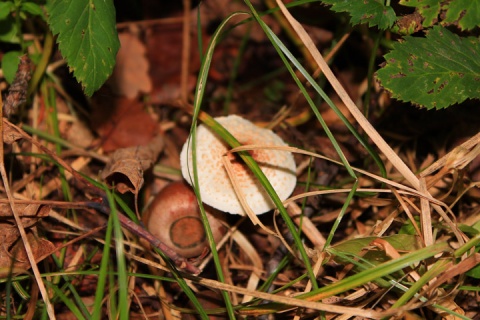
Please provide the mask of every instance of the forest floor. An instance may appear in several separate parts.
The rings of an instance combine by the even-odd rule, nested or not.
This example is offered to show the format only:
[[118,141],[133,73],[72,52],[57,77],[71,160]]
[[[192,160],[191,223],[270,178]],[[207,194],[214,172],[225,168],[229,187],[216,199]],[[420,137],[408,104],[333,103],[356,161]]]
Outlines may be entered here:
[[[127,313],[130,319],[192,319],[207,314],[213,319],[236,317],[273,317],[277,319],[331,319],[397,317],[415,319],[454,318],[478,318],[480,274],[478,248],[480,229],[480,204],[479,109],[472,100],[443,110],[429,111],[393,99],[375,82],[368,82],[368,67],[374,45],[369,29],[361,27],[350,28],[325,7],[312,5],[292,10],[303,23],[320,52],[327,57],[334,75],[373,127],[415,177],[417,185],[398,169],[398,164],[377,149],[377,141],[371,138],[348,111],[348,107],[322,75],[315,79],[374,153],[370,152],[311,86],[305,88],[336,142],[332,141],[263,31],[255,22],[241,24],[225,34],[214,50],[200,110],[213,117],[237,114],[263,128],[270,128],[291,146],[311,153],[294,153],[297,181],[287,212],[301,231],[294,236],[287,218],[276,209],[258,216],[259,224],[246,216],[221,213],[222,232],[216,252],[212,256],[204,234],[173,234],[180,238],[199,237],[207,246],[187,259],[175,248],[164,256],[152,250],[153,239],[144,231],[156,194],[176,181],[183,181],[180,165],[180,152],[190,133],[199,72],[203,64],[197,39],[205,50],[217,26],[231,12],[248,9],[238,2],[206,1],[200,10],[144,0],[144,6],[133,9],[121,2],[116,11],[121,46],[112,78],[90,99],[86,99],[58,52],[53,55],[45,78],[19,114],[3,122],[5,174],[3,178],[0,262],[2,273],[0,314],[1,318],[45,318],[50,305],[58,319],[118,318]],[[263,19],[313,75],[318,68],[281,18],[268,14]],[[373,54],[377,68],[388,48],[380,46]],[[171,235],[169,221],[160,229],[151,232]],[[40,278],[31,270],[30,257],[37,261]],[[39,278],[46,285],[47,301],[40,291]],[[295,236],[300,237],[305,257],[297,248]],[[21,238],[27,237],[31,248],[26,252]],[[13,215],[19,219],[26,233],[20,231]],[[7,192],[15,198],[12,211]],[[383,170],[372,154],[377,154],[384,166]],[[168,211],[162,203],[156,211]],[[306,84],[304,77],[297,72],[300,82]]]

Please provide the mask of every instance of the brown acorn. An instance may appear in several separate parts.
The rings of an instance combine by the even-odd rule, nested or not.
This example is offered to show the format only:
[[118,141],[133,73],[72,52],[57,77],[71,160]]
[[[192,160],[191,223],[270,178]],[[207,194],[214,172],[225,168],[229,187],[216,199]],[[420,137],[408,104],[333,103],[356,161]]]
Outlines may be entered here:
[[[203,225],[199,208],[195,194],[191,188],[183,182],[173,182],[161,190],[147,210],[144,220],[148,230],[156,237],[165,244],[174,250],[180,255],[187,258],[199,256],[209,245]],[[208,206],[205,206],[206,213],[215,242],[219,242],[226,232],[226,228],[221,222],[222,213]]]

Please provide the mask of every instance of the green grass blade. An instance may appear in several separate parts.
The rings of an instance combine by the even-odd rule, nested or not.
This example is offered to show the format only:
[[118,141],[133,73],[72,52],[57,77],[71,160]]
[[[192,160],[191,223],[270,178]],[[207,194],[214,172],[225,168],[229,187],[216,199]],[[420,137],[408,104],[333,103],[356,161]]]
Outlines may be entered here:
[[[249,0],[245,0],[245,2],[260,25],[272,43],[284,62],[284,53],[288,58],[301,73],[317,92],[327,103],[342,121],[349,130],[372,157],[381,172],[382,176],[386,177],[386,171],[383,162],[376,151],[369,145],[363,137],[347,119],[315,81],[300,63],[266,24],[262,21]],[[352,177],[355,177],[349,166],[342,158],[342,153],[336,142],[329,137],[347,169]],[[315,105],[309,102],[312,109],[318,120],[320,121],[319,113]],[[307,100],[307,102],[310,98],[306,92],[307,91],[301,90]],[[291,71],[291,73],[298,86],[299,81],[295,80],[297,78]],[[289,67],[287,62],[286,64],[287,68]],[[324,127],[321,120],[322,127]],[[326,133],[328,134],[329,129]]]
[[102,257],[100,265],[100,269],[98,273],[98,278],[97,287],[95,295],[94,306],[94,310],[92,315],[92,319],[101,319],[102,305],[105,294],[105,290],[108,273],[108,267],[110,263],[110,247],[113,231],[113,218],[114,217],[110,216],[108,222],[104,242],[105,240]]
[[57,285],[52,284],[49,286],[55,293],[55,297],[60,299],[65,305],[72,313],[75,317],[75,319],[86,319],[75,303],[69,298],[65,295],[64,291],[57,286]]
[[116,283],[118,284],[118,309],[119,319],[124,320],[128,320],[129,312],[128,287],[128,278],[127,274],[126,261],[124,251],[123,238],[123,234],[120,222],[118,219],[116,206],[115,202],[114,197],[111,192],[107,192],[107,196],[108,200],[111,210],[110,214],[111,214],[113,221],[113,227],[115,243],[116,258],[116,262],[117,270],[118,274]]
[[433,279],[441,274],[449,267],[450,261],[448,260],[439,260],[426,272],[422,276],[419,280],[415,281],[409,289],[392,305],[392,308],[397,308],[406,304],[409,300],[420,292],[423,286]]
[[[264,188],[274,203],[292,235],[296,246],[299,251],[305,265],[306,270],[313,287],[318,288],[315,275],[312,268],[298,231],[273,187],[251,155],[245,151],[238,152],[238,154],[256,177]],[[241,146],[241,145],[227,130],[211,117],[203,112],[201,119],[205,125],[212,129],[217,134],[229,145],[233,148]]]
[[[385,262],[374,267],[363,271],[344,279],[314,291],[297,296],[300,298],[315,301],[338,294],[362,285],[400,270],[408,266],[443,252],[449,251],[450,249],[447,243],[441,242],[404,255],[396,259]],[[327,249],[331,254],[335,254],[335,250],[332,248]]]
[[343,205],[341,210],[332,227],[328,237],[327,236],[326,242],[324,248],[325,248],[329,247],[333,239],[335,233],[346,211],[350,205],[350,204],[357,189],[358,187],[359,181],[357,178],[354,183]]
[[[219,40],[222,30],[230,19],[238,15],[245,14],[245,13],[236,12],[231,14],[225,19],[221,23],[213,34],[202,60],[200,71],[198,77],[193,106],[194,106],[192,124],[190,133],[191,135],[192,149],[193,175],[194,186],[193,187],[197,197],[203,223],[212,252],[213,259],[219,281],[225,282],[225,277],[224,279],[222,268],[211,229],[203,205],[199,188],[197,163],[196,158],[196,131],[197,121],[205,91],[204,89],[206,84],[211,63],[215,47]],[[230,319],[235,319],[235,315],[232,303],[227,292],[222,291],[222,295],[224,300],[228,315]]]
[[[90,319],[90,314],[80,296],[77,291],[75,286],[71,283],[71,281],[70,277],[64,274],[59,274],[61,275],[55,276],[59,278],[61,277],[65,283],[66,288],[64,289],[66,290],[68,289],[72,295],[75,302],[77,306],[82,314],[86,319]],[[63,271],[63,264],[64,258],[59,259],[55,255],[51,255],[52,260],[54,261],[58,268],[58,269]],[[57,284],[52,282],[51,286],[57,286]],[[85,260],[88,261],[88,258]]]

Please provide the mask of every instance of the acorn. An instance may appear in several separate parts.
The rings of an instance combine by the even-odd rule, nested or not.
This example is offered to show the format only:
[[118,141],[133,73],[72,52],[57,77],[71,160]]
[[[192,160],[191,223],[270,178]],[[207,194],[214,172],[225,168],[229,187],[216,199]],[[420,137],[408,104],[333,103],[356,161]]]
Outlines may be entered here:
[[[196,196],[190,186],[183,182],[172,182],[159,192],[147,210],[144,219],[147,228],[153,235],[180,255],[187,258],[196,257],[202,254],[209,246]],[[222,213],[208,206],[204,206],[206,213],[215,242],[218,243],[226,233],[227,229],[222,223]]]

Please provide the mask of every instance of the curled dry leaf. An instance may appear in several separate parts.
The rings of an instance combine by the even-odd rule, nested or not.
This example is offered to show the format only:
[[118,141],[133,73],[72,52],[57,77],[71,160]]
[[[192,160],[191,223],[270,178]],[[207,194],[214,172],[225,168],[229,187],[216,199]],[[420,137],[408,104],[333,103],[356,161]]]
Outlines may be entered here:
[[145,54],[146,50],[144,44],[134,35],[130,33],[119,33],[119,39],[121,43],[121,47],[117,54],[116,65],[112,77],[112,89],[116,94],[123,95],[131,99],[135,98],[139,92],[147,93],[152,90],[152,83],[149,74],[149,62],[146,58]]
[[144,146],[124,148],[116,150],[113,154],[110,161],[105,168],[102,174],[102,178],[110,185],[114,185],[119,192],[122,193],[129,191],[137,195],[144,182],[143,175],[144,171],[152,167],[164,147],[164,140],[162,136],[156,136],[149,144]]

